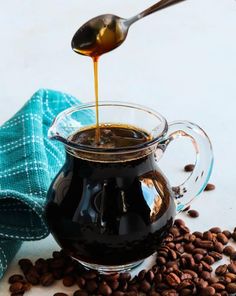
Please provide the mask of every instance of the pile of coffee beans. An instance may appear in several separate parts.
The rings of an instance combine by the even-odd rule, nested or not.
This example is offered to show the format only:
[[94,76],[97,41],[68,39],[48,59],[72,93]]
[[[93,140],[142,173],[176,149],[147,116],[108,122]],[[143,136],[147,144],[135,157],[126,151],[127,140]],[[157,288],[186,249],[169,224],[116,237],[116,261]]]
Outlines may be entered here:
[[[219,227],[215,227],[205,232],[194,231],[192,234],[183,220],[177,219],[162,244],[157,250],[156,263],[150,270],[141,270],[137,276],[131,278],[131,274],[127,272],[119,274],[103,275],[96,272],[85,270],[79,263],[68,256],[62,251],[54,251],[52,258],[46,259],[40,258],[33,263],[28,259],[20,259],[19,264],[23,274],[14,274],[9,278],[10,290],[12,296],[21,296],[35,285],[40,285],[44,287],[48,287],[58,280],[62,280],[64,286],[69,287],[74,285],[78,285],[78,290],[74,291],[73,296],[87,296],[91,295],[110,296],[135,296],[139,295],[160,296],[180,296],[195,295],[206,296],[210,295],[221,296],[226,296],[236,293],[236,251],[233,245],[236,240],[236,227],[233,232],[226,230],[222,231]],[[224,256],[228,256],[228,262],[224,264],[219,265],[213,273],[212,265],[216,262],[220,261]],[[62,292],[58,292],[53,296],[68,296]]]

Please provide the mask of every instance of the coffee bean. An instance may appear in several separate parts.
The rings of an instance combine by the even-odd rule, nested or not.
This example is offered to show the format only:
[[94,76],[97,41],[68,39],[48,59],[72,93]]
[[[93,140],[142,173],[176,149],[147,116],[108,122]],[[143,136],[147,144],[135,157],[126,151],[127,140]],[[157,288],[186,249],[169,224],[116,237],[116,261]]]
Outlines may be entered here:
[[236,293],[236,283],[230,283],[228,284],[227,284],[226,288],[227,292],[232,293]]
[[203,237],[203,233],[198,231],[196,231],[191,234],[195,235],[195,237],[202,239]]
[[217,241],[215,242],[214,243],[214,250],[219,253],[223,253],[224,248],[223,244]]
[[216,262],[217,261],[218,261],[222,259],[223,257],[223,255],[219,253],[214,251],[210,251],[208,254],[214,258]]
[[93,271],[89,271],[85,273],[84,272],[83,277],[87,280],[91,280],[96,278],[97,276],[97,272]]
[[24,292],[24,284],[21,282],[15,282],[11,284],[9,288],[9,291],[12,293],[20,293]]
[[222,233],[229,239],[230,239],[232,235],[230,231],[226,230],[225,229]]
[[108,284],[105,282],[103,282],[99,284],[99,288],[98,289],[101,294],[105,296],[108,296],[112,294],[112,291]]
[[208,255],[204,257],[203,260],[204,261],[210,265],[214,264],[215,262],[215,260],[212,256]]
[[235,242],[236,240],[236,232],[235,230],[232,234],[232,238]]
[[141,280],[140,286],[140,290],[145,293],[147,293],[151,288],[151,286],[149,282],[145,280],[143,280],[142,282]]
[[207,271],[202,271],[200,274],[201,278],[205,279],[203,280],[209,281],[211,277],[211,273]]
[[196,247],[205,249],[209,249],[213,248],[213,242],[211,241],[206,240],[202,240],[198,238],[195,240],[195,243]]
[[234,261],[236,261],[236,251],[235,251],[230,255],[230,259]]
[[76,278],[76,282],[80,289],[81,287],[81,289],[85,286],[86,282],[85,279],[81,276],[79,276]]
[[232,273],[236,274],[236,264],[232,263],[228,265],[228,270],[231,274]]
[[188,214],[191,218],[195,218],[199,217],[199,212],[195,210],[190,210],[189,209]]
[[213,287],[218,293],[218,291],[222,291],[225,290],[225,286],[223,284],[219,283],[214,283],[210,285]]
[[131,274],[128,272],[124,272],[119,275],[119,279],[129,281],[131,278]]
[[220,265],[216,268],[215,273],[215,274],[219,276],[220,275],[224,275],[227,271],[227,265],[225,264],[221,265]]
[[75,277],[68,275],[66,275],[63,279],[63,285],[67,287],[73,286],[74,285],[76,281]]
[[225,275],[225,277],[229,278],[231,281],[232,282],[236,282],[236,274],[229,272],[228,271]]
[[212,241],[214,237],[213,233],[210,231],[205,231],[203,234],[203,239],[206,240]]
[[194,170],[195,166],[194,164],[187,164],[187,166],[186,164],[184,168],[185,172],[192,172]]
[[15,274],[11,276],[10,276],[8,280],[8,283],[12,284],[16,282],[22,281],[24,278],[21,274]]
[[216,239],[224,245],[226,245],[228,242],[229,241],[227,237],[222,233],[218,233],[216,237],[218,238]]
[[232,255],[235,251],[235,249],[231,246],[227,246],[223,249],[223,253],[227,256],[231,256],[231,253]]
[[211,191],[215,189],[215,185],[210,183],[208,183],[205,188],[204,191]]
[[31,267],[27,272],[25,275],[25,276],[27,280],[30,284],[35,285],[39,284],[40,276],[35,268],[36,267]]
[[206,296],[216,295],[215,294],[215,289],[213,287],[209,286],[207,287],[202,289],[201,294],[201,295]]
[[52,285],[54,282],[54,278],[52,273],[47,273],[43,274],[40,278],[40,283],[41,285],[46,287]]
[[86,283],[86,290],[90,293],[96,292],[95,291],[98,287],[98,285],[96,281],[97,280],[92,279],[94,280],[88,280]]
[[[56,293],[52,296],[67,296],[69,295],[61,292],[57,292],[59,293]],[[82,296],[82,295],[81,294],[81,296]]]
[[174,222],[174,223],[177,227],[184,226],[185,226],[185,222],[181,219],[176,219]]
[[195,262],[200,262],[204,256],[201,254],[198,253],[193,255]]
[[181,281],[180,279],[176,274],[172,272],[173,273],[171,273],[166,276],[166,280],[169,285],[173,287],[177,287],[178,285],[178,283],[179,285]]

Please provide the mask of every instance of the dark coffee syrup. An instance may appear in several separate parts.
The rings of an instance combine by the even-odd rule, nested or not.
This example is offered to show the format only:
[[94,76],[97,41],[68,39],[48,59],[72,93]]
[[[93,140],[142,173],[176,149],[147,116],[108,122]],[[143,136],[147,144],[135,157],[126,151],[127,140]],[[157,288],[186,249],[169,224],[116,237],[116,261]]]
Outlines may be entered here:
[[[175,209],[173,194],[164,175],[157,167],[153,154],[131,161],[111,163],[102,163],[85,160],[75,157],[67,153],[66,158],[66,163],[57,176],[53,186],[49,190],[49,202],[46,208],[46,217],[50,228],[59,245],[70,255],[85,262],[106,265],[120,265],[134,262],[147,257],[153,253],[174,221]],[[106,144],[125,147],[137,146],[137,141],[147,141],[148,135],[142,131],[114,126],[110,128],[109,132],[116,136],[114,141],[110,139],[111,134],[104,138],[104,129],[100,129],[103,141],[108,140]],[[73,140],[85,144],[90,144],[88,135],[95,135],[95,128],[82,131],[73,136]],[[120,138],[121,144],[117,135],[126,133],[126,137]]]

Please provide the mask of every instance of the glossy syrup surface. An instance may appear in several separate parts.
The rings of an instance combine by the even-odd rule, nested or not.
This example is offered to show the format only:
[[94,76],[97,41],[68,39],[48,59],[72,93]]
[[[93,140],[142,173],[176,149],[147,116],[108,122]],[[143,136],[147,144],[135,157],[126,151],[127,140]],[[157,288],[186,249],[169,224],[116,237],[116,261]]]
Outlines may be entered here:
[[[48,193],[48,203],[46,209],[46,217],[50,228],[59,245],[75,258],[90,263],[105,265],[119,265],[134,262],[147,257],[153,253],[173,222],[175,214],[175,207],[173,194],[165,177],[158,168],[153,154],[130,161],[118,163],[102,163],[84,160],[67,154],[66,163],[54,181]],[[116,146],[132,145],[141,140],[146,141],[146,135],[130,130],[124,130],[113,128],[112,131],[115,136],[122,132],[123,137],[116,138]],[[84,143],[88,145],[88,135],[92,133],[95,135],[95,131],[87,130],[72,136],[79,141],[83,138]],[[124,133],[129,136],[124,144]]]

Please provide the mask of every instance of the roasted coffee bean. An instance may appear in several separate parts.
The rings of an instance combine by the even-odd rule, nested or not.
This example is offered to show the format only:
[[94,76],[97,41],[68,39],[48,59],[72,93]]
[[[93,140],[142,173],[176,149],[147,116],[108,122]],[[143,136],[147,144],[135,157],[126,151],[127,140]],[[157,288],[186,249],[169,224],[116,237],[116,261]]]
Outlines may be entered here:
[[98,287],[99,293],[100,293],[105,296],[108,296],[112,294],[112,291],[108,284],[105,282],[103,282],[99,284],[99,289]]
[[223,249],[223,253],[227,256],[231,256],[231,253],[232,255],[234,251],[235,253],[235,249],[231,246],[227,246]]
[[196,231],[191,234],[195,235],[195,237],[202,239],[203,237],[203,233],[198,231]]
[[203,270],[207,271],[212,272],[213,269],[212,268],[209,264],[203,261],[201,261],[202,267],[203,265]]
[[225,275],[225,277],[229,278],[231,281],[232,282],[236,282],[236,274],[229,272],[228,271]]
[[10,284],[14,284],[12,283],[18,282],[24,280],[24,277],[20,274],[15,274],[11,276],[10,276],[8,280],[9,285]]
[[194,170],[195,166],[194,164],[187,164],[186,166],[185,164],[184,170],[187,172],[192,172]]
[[84,290],[78,290],[74,292],[73,296],[89,296],[89,294]]
[[225,286],[223,284],[219,283],[214,283],[210,285],[217,291],[217,292],[225,290]]
[[91,280],[96,278],[97,276],[97,272],[93,271],[89,271],[85,273],[84,272],[83,277],[87,280]]
[[209,280],[211,277],[211,273],[207,271],[202,271],[200,274],[201,278],[202,278],[207,281],[209,281]]
[[32,264],[31,260],[24,258],[20,260],[19,259],[18,263],[20,267],[24,274],[29,271],[32,266],[33,268],[33,262]]
[[232,238],[235,242],[236,240],[236,232],[235,230],[232,234]]
[[119,278],[122,280],[124,280],[129,281],[131,278],[131,274],[128,272],[123,272],[125,273],[121,273]]
[[207,250],[203,248],[195,248],[194,247],[193,254],[199,254],[203,255],[203,256],[207,254]]
[[188,214],[191,218],[195,218],[199,217],[199,212],[195,210],[190,210],[189,209]]
[[109,286],[110,286],[112,290],[114,290],[118,289],[119,285],[119,281],[118,280],[114,280],[110,282],[109,281]]
[[214,237],[213,233],[210,231],[205,231],[203,234],[203,239],[206,240],[212,241]]
[[210,183],[208,183],[205,188],[204,191],[211,191],[215,189],[215,185]]
[[167,275],[166,278],[167,283],[172,287],[177,287],[178,285],[178,283],[179,285],[181,281],[179,277],[174,273],[171,273]]
[[202,240],[198,238],[196,238],[195,243],[196,247],[205,249],[209,249],[213,248],[213,242],[211,241],[206,240]]
[[52,285],[54,282],[54,278],[52,273],[47,273],[43,274],[40,278],[40,283],[41,285],[46,287]]
[[56,270],[52,270],[52,273],[55,280],[59,280],[63,278],[63,270],[62,269],[58,269]]
[[215,242],[214,243],[214,250],[219,253],[223,253],[224,248],[223,244],[217,241]]
[[[56,293],[52,296],[67,296],[69,295],[61,292],[57,292],[59,293]],[[82,296],[82,295],[81,294],[81,296]]]
[[229,241],[227,237],[222,233],[218,233],[216,237],[219,242],[220,242],[224,245],[226,245],[228,242]]
[[212,256],[208,255],[204,257],[203,260],[204,261],[210,265],[214,264],[215,262],[215,260]]
[[177,227],[184,226],[185,226],[185,222],[181,219],[176,219],[174,222],[174,223]]
[[202,289],[201,291],[201,295],[204,296],[208,296],[215,295],[215,289],[213,287],[209,286],[207,287]]
[[232,293],[236,293],[236,283],[230,283],[226,285],[226,288],[227,292]]
[[219,275],[224,275],[227,271],[227,264],[222,264],[224,265],[220,265],[216,268],[215,273],[216,275],[221,276]]
[[67,287],[73,286],[74,285],[76,281],[75,277],[74,277],[70,275],[66,275],[63,279],[63,285]]
[[184,245],[184,250],[189,253],[195,252],[194,251],[196,248],[193,244],[192,242],[189,243]]
[[25,275],[25,276],[27,280],[30,284],[35,285],[39,284],[40,276],[35,268],[36,267],[31,267]]
[[85,279],[81,276],[79,276],[76,278],[76,282],[80,289],[81,287],[81,289],[85,286],[86,282]]
[[231,274],[232,273],[236,274],[236,264],[232,263],[228,265],[228,270]]
[[92,279],[94,280],[89,280],[86,282],[86,286],[85,286],[87,291],[90,293],[92,293],[98,288],[98,284],[97,284],[96,280]]
[[209,231],[213,233],[217,234],[221,232],[222,232],[220,227],[212,227]]
[[230,231],[228,230],[224,230],[222,233],[229,239],[230,239],[232,235]]
[[9,288],[9,291],[12,293],[20,293],[24,292],[24,284],[21,282],[15,282],[11,284]]
[[200,262],[203,258],[204,256],[201,254],[198,253],[193,255],[195,262]]
[[235,251],[230,255],[230,259],[234,261],[236,261],[236,251]]
[[140,290],[145,293],[147,293],[151,288],[151,286],[149,282],[145,280],[142,280],[140,284]]
[[208,254],[214,258],[216,262],[217,261],[218,261],[222,259],[223,257],[223,255],[219,253],[214,251],[210,251]]

